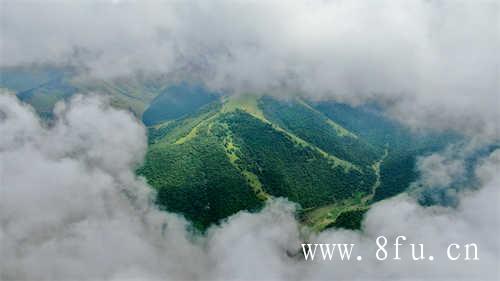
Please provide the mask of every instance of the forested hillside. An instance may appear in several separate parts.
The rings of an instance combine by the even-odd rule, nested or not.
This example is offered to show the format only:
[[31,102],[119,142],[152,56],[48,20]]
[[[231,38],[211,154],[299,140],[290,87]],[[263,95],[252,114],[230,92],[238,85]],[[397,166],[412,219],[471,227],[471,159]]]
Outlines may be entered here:
[[362,136],[333,121],[320,111],[302,100],[282,101],[273,98],[246,95],[219,100],[206,106],[197,112],[178,119],[169,120],[149,128],[150,146],[144,166],[138,170],[159,193],[158,204],[169,210],[182,213],[203,228],[242,209],[257,210],[263,201],[271,197],[284,197],[299,204],[304,221],[316,225],[319,230],[335,221],[336,216],[332,216],[332,212],[340,214],[345,210],[355,207],[364,208],[369,205],[380,182],[380,166],[387,155],[386,147],[364,140]]

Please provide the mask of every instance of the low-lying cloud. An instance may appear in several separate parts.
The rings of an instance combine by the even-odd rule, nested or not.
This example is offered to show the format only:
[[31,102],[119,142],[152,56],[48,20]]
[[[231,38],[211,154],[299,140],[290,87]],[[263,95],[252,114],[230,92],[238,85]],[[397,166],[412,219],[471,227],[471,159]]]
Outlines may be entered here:
[[160,73],[186,80],[196,81],[226,93],[257,92],[287,97],[299,94],[316,99],[334,99],[354,104],[376,101],[384,105],[392,116],[414,128],[454,129],[469,135],[499,139],[499,124],[490,120],[499,120],[499,36],[500,6],[497,1],[426,1],[422,0],[344,1],[217,1],[212,2],[194,1],[10,1],[2,1],[1,44],[0,66],[44,62],[77,66],[87,75],[108,79],[138,73]]
[[[500,259],[498,208],[500,150],[481,160],[475,172],[480,182],[480,190],[461,195],[460,204],[455,208],[432,207],[424,208],[406,194],[377,204],[368,212],[361,231],[330,230],[317,235],[305,236],[294,216],[294,205],[279,199],[269,203],[263,211],[253,214],[242,212],[233,216],[219,226],[214,226],[204,235],[194,234],[187,230],[188,222],[176,215],[158,211],[152,203],[153,191],[133,172],[144,156],[146,145],[145,129],[129,113],[111,108],[102,98],[77,96],[66,104],[61,103],[56,107],[54,123],[49,127],[41,122],[30,106],[20,103],[13,95],[1,94],[0,99],[0,259],[0,280],[122,280],[129,279],[152,280],[426,280],[497,280],[499,276],[497,264]],[[415,262],[409,261],[408,251],[402,249],[400,254],[406,260],[381,262],[374,259],[375,239],[379,234],[392,239],[397,235],[407,235],[408,242],[421,243],[437,258],[434,263],[427,261]],[[356,243],[356,253],[365,256],[362,262],[306,262],[294,253],[299,252],[301,241],[307,238],[309,242],[334,243]],[[444,255],[447,243],[472,243],[478,243],[480,261],[447,261]]]
[[[0,280],[416,280],[499,280],[498,265],[500,257],[498,198],[500,153],[498,149],[478,162],[474,171],[474,186],[451,187],[468,175],[465,159],[472,148],[458,147],[421,158],[418,163],[421,177],[415,184],[421,191],[437,188],[448,193],[445,199],[453,198],[453,203],[429,207],[420,206],[414,197],[405,194],[376,204],[367,214],[361,231],[330,230],[315,236],[306,234],[294,217],[294,205],[284,200],[275,200],[258,214],[240,212],[201,236],[188,231],[189,222],[177,215],[159,211],[153,204],[154,191],[133,172],[143,159],[147,144],[144,127],[128,113],[111,108],[105,100],[95,95],[79,96],[56,106],[54,124],[43,124],[30,107],[21,103],[12,95],[0,94]],[[209,4],[201,1],[46,1],[6,1],[0,3],[0,67],[39,63],[71,65],[79,69],[80,75],[108,79],[137,74],[164,74],[183,80],[194,81],[229,94],[245,92],[271,93],[281,97],[304,95],[313,99],[333,99],[353,104],[377,101],[395,118],[416,129],[456,130],[472,138],[468,145],[475,148],[500,140],[498,27],[500,8],[496,1],[288,1],[216,1]],[[408,242],[423,243],[436,258],[435,262],[377,261],[373,258],[376,237],[381,234],[393,240],[399,234],[408,236]],[[296,255],[304,238],[311,242],[353,243],[364,258],[362,262],[306,262]],[[448,243],[478,243],[480,261],[449,261],[443,256]],[[402,249],[401,256],[410,254]]]

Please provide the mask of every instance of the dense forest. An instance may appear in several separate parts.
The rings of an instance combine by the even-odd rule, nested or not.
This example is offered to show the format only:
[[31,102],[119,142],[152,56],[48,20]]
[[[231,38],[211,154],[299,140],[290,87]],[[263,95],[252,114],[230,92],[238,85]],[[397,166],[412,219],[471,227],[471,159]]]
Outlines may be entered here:
[[229,162],[221,145],[213,136],[204,135],[182,145],[170,144],[161,144],[150,149],[147,155],[145,165],[138,170],[139,174],[145,176],[150,184],[158,190],[157,201],[159,205],[168,210],[181,213],[191,220],[201,229],[205,228],[211,224],[244,209],[252,210],[258,209],[263,203],[256,197],[244,178],[234,166]]
[[370,165],[379,158],[383,151],[379,147],[373,146],[367,142],[353,134],[303,102],[285,101],[280,101],[267,97],[263,97],[259,104],[265,114],[271,121],[276,123],[303,139],[313,144],[331,154],[362,167]]
[[235,141],[241,152],[241,165],[258,176],[267,193],[277,197],[286,197],[290,200],[299,203],[306,208],[319,206],[352,197],[356,192],[368,193],[374,181],[373,173],[363,173],[354,169],[346,171],[340,166],[335,166],[326,158],[318,152],[309,147],[294,143],[292,139],[283,133],[274,129],[270,124],[266,124],[246,113],[240,111],[223,116],[221,121],[227,123],[234,136]]

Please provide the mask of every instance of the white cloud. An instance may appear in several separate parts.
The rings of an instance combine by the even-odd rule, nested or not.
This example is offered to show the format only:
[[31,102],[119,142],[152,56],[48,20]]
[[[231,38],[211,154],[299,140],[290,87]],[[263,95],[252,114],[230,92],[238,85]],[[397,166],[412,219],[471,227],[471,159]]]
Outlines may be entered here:
[[[0,146],[0,277],[4,280],[121,280],[129,279],[150,280],[411,280],[497,280],[500,245],[497,236],[500,231],[497,206],[499,178],[500,150],[496,151],[482,161],[476,172],[482,188],[464,195],[457,209],[438,207],[423,208],[405,194],[379,203],[368,212],[362,232],[332,230],[307,238],[312,242],[355,243],[365,258],[362,262],[308,263],[290,255],[300,250],[300,242],[305,236],[294,217],[294,206],[282,200],[271,202],[262,212],[255,214],[242,212],[233,216],[220,226],[211,228],[205,236],[194,235],[186,230],[186,222],[175,215],[158,211],[151,203],[152,189],[134,175],[134,168],[142,159],[146,145],[144,128],[127,113],[111,108],[99,98],[77,96],[67,104],[60,104],[56,112],[56,120],[52,127],[43,126],[31,108],[19,103],[13,96],[0,95],[0,131],[2,136]],[[407,235],[411,242],[424,243],[436,258],[435,262],[411,263],[407,261],[382,263],[374,260],[374,239],[380,234],[392,239],[399,234]],[[451,242],[462,243],[476,242],[479,246],[480,262],[451,262],[444,259],[445,246]],[[400,255],[407,257],[408,252],[403,250]]]
[[126,75],[138,71],[165,73],[183,79],[202,81],[210,87],[230,92],[270,92],[283,97],[299,92],[314,98],[331,98],[352,103],[374,100],[385,104],[391,115],[415,128],[455,129],[467,134],[499,139],[499,124],[490,120],[499,120],[499,55],[497,51],[500,43],[499,28],[500,8],[497,1],[425,1],[421,0],[399,1],[394,0],[372,1],[260,1],[216,1],[208,3],[201,1],[108,1],[51,1],[42,3],[33,1],[2,1],[2,38],[1,65],[9,65],[42,61],[64,63],[70,61],[87,69],[92,76],[107,77]]
[[[189,271],[176,272],[175,260],[188,258],[194,261],[198,255],[194,245],[188,243],[183,229],[184,221],[172,215],[161,214],[150,205],[152,189],[135,177],[133,167],[141,162],[146,145],[144,128],[128,114],[112,109],[96,97],[88,98],[76,97],[67,105],[61,104],[56,114],[57,120],[52,128],[43,128],[34,112],[11,96],[0,95],[0,110],[5,116],[0,125],[2,140],[0,147],[0,256],[2,260],[0,267],[0,280],[40,280],[103,279],[114,278],[118,273],[129,276],[152,277],[173,276],[189,276]],[[163,239],[162,229],[165,225],[165,235],[170,239]],[[168,255],[172,260],[163,260]]]

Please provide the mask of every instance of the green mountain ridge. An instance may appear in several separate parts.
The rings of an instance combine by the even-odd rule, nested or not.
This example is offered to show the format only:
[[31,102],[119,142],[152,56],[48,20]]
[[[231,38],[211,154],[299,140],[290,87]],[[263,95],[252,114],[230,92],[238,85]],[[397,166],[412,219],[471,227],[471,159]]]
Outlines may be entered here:
[[[168,210],[182,213],[202,228],[207,226],[243,209],[251,210],[258,209],[268,197],[285,197],[307,210],[369,196],[377,180],[373,164],[383,155],[369,144],[363,142],[355,135],[314,109],[303,101],[283,102],[266,96],[259,98],[248,95],[218,101],[206,107],[199,113],[174,121],[169,121],[150,128],[150,148],[144,164],[138,172],[146,177],[149,183],[158,190],[158,203]],[[354,147],[359,150],[359,157],[346,153],[345,147]],[[234,193],[238,193],[238,201],[231,197]],[[294,120],[302,126],[291,126]],[[191,204],[193,197],[197,199],[195,204]],[[335,143],[330,148],[326,143]],[[309,125],[311,130],[305,130]]]
[[72,69],[41,65],[9,68],[0,68],[0,87],[13,91],[21,100],[32,105],[42,118],[51,119],[54,104],[79,92],[95,92],[107,95],[113,106],[131,111],[148,126],[148,150],[144,165],[137,170],[157,191],[157,203],[161,208],[183,214],[199,229],[204,229],[241,210],[258,211],[269,198],[285,197],[299,205],[298,215],[302,222],[318,232],[329,227],[356,228],[372,203],[391,197],[405,191],[418,176],[416,168],[417,157],[437,150],[461,138],[455,135],[442,132],[418,134],[385,116],[382,108],[375,104],[355,107],[330,101],[313,102],[299,98],[283,100],[263,95],[244,95],[227,97],[187,83],[175,84],[161,76],[138,76],[108,80],[96,79],[80,79]]

